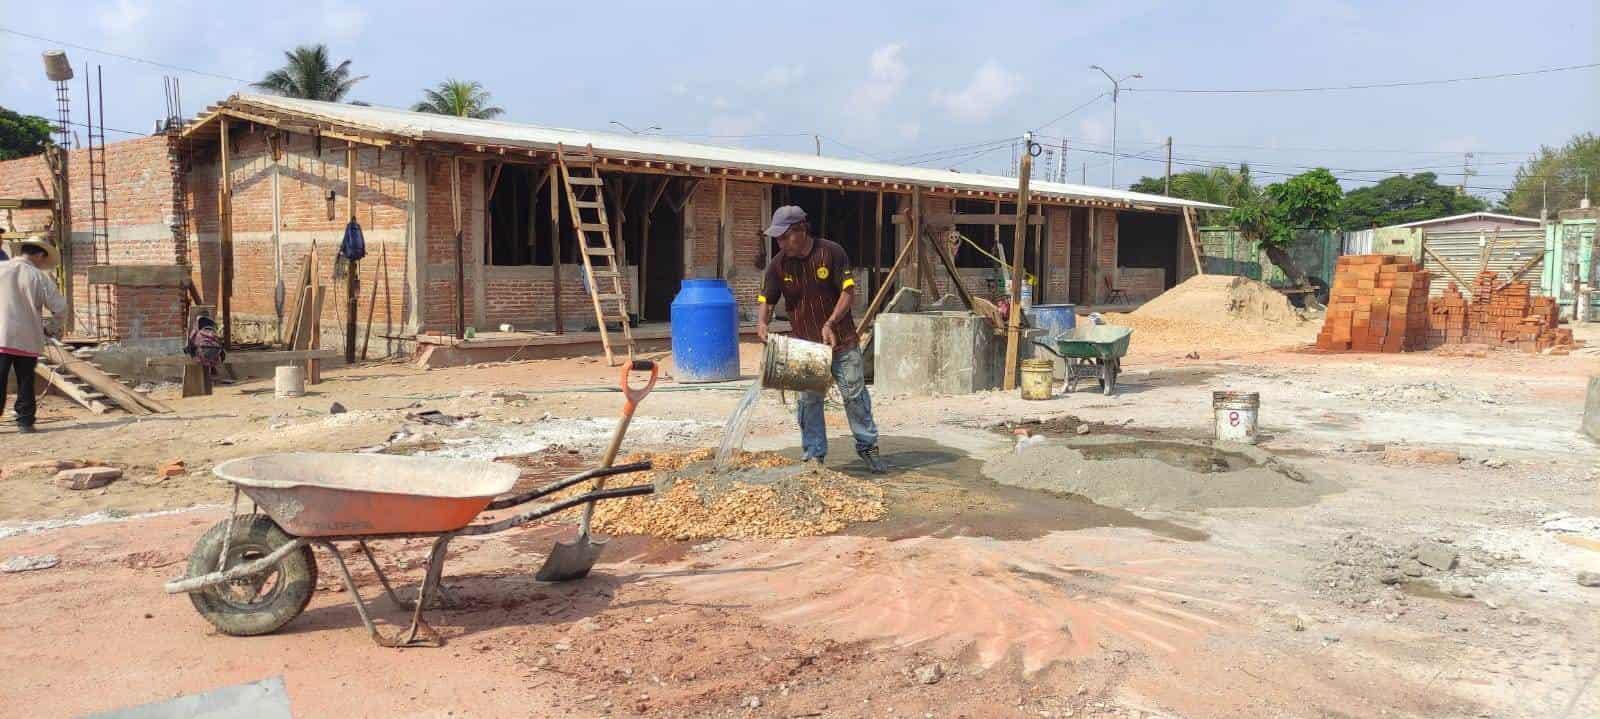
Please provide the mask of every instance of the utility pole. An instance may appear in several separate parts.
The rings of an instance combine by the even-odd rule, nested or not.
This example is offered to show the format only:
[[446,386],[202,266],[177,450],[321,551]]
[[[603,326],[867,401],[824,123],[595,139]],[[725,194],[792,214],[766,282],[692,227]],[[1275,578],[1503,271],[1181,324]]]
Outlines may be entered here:
[[819,135],[814,134],[813,136],[815,144],[815,148],[816,155],[820,157],[822,154],[820,139]]
[[1024,133],[1023,145],[1018,174],[1018,192],[1016,204],[1016,215],[1009,284],[1009,310],[1003,388],[1008,392],[1016,387],[1020,329],[1023,310],[1021,303],[1021,288],[1025,278],[1024,261],[1029,225],[1029,177],[1032,167],[1032,150],[1034,146],[1032,132]]
[[1168,135],[1166,143],[1167,154],[1166,157],[1166,165],[1164,185],[1164,195],[1171,196],[1170,186],[1172,175],[1172,137]]
[[1057,178],[1058,182],[1065,183],[1068,181],[1067,153],[1068,143],[1067,138],[1063,138],[1061,142]]
[[1466,195],[1466,185],[1469,177],[1476,174],[1476,171],[1472,170],[1470,164],[1474,156],[1473,152],[1465,152],[1462,177],[1460,184],[1458,186],[1458,195]]
[[1117,141],[1118,103],[1122,83],[1131,79],[1142,79],[1142,75],[1137,73],[1131,74],[1118,79],[1114,77],[1102,67],[1097,65],[1091,65],[1090,69],[1099,70],[1112,84],[1113,116],[1112,156],[1111,160],[1110,183],[1111,188],[1116,188]]
[[1087,186],[1087,162],[1082,164],[1081,174],[1081,178],[1080,183]]

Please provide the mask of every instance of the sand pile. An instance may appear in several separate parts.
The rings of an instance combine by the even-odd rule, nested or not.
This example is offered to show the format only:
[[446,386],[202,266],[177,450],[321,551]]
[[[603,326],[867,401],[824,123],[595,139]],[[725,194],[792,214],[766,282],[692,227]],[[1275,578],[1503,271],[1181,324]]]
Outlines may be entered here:
[[1066,444],[1048,443],[996,457],[985,463],[982,473],[1000,484],[1059,493],[1079,495],[1103,505],[1127,509],[1192,510],[1223,507],[1279,507],[1311,504],[1334,487],[1325,480],[1295,472],[1293,479],[1271,461],[1230,471],[1203,472],[1182,468],[1166,461],[1134,456],[1115,459],[1090,459],[1085,453],[1095,454],[1093,446],[1082,451]]
[[812,468],[773,453],[740,453],[729,470],[718,473],[712,469],[712,448],[683,453],[650,455],[655,467],[651,472],[626,476],[629,485],[650,480],[658,489],[654,495],[598,503],[594,521],[598,532],[613,534],[643,534],[682,540],[718,538],[786,538],[826,534],[838,531],[853,522],[876,521],[886,516],[883,490],[878,485],[830,470]]
[[1133,313],[1134,317],[1195,322],[1243,324],[1271,329],[1284,324],[1297,326],[1304,321],[1285,295],[1262,282],[1239,276],[1208,274],[1194,276],[1146,303]]
[[1136,330],[1132,347],[1135,354],[1198,353],[1205,359],[1236,352],[1266,350],[1310,342],[1316,330],[1305,321],[1283,294],[1261,282],[1238,276],[1212,274],[1195,276],[1151,300],[1132,313],[1109,313],[1104,316],[1109,324],[1132,327]]

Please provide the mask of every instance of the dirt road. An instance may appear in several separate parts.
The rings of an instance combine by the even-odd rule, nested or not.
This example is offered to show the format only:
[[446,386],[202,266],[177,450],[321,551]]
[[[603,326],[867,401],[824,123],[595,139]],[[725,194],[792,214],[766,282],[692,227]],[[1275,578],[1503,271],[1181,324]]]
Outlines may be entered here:
[[[372,646],[325,556],[320,590],[306,613],[274,636],[222,637],[160,583],[179,574],[193,539],[222,516],[228,494],[208,469],[228,457],[289,449],[427,451],[475,458],[534,453],[579,465],[598,450],[621,397],[605,390],[614,373],[595,362],[546,361],[422,372],[399,364],[336,371],[306,399],[273,400],[269,382],[251,382],[176,404],[177,418],[86,417],[47,399],[44,434],[20,438],[0,424],[10,466],[42,459],[96,459],[128,468],[128,477],[102,490],[60,490],[42,470],[10,471],[0,483],[0,556],[55,554],[58,567],[0,576],[0,696],[25,699],[28,716],[73,716],[282,675],[297,716],[1272,717],[1286,716],[1547,717],[1600,715],[1600,589],[1578,585],[1577,572],[1600,569],[1599,450],[1574,432],[1593,358],[1483,355],[1332,356],[1276,351],[1221,360],[1134,356],[1116,397],[1085,391],[1039,403],[997,393],[960,397],[874,397],[894,474],[883,480],[890,516],[831,536],[757,541],[618,538],[594,577],[578,583],[544,586],[531,578],[551,540],[572,530],[561,521],[454,545],[446,580],[465,605],[432,614],[446,647],[399,651]],[[1048,437],[1040,447],[1079,447],[1079,427],[1131,449],[1209,438],[1211,389],[1260,391],[1265,452],[1318,487],[1290,502],[1231,497],[1226,507],[1177,502],[1145,493],[1104,493],[1101,504],[984,475],[987,461],[1015,450],[1014,427]],[[743,388],[667,385],[643,405],[627,446],[636,452],[710,445]],[[748,447],[793,450],[790,411],[768,396],[757,411]],[[420,579],[426,545],[414,542],[380,547],[381,561],[409,587]],[[829,467],[861,476],[838,412],[829,411],[836,449]],[[155,483],[155,466],[184,458],[190,473]],[[434,408],[465,421],[441,427],[407,417]],[[386,622],[402,621],[399,611],[378,603]],[[357,573],[364,590],[377,586],[369,571]],[[351,411],[327,414],[335,399]]]

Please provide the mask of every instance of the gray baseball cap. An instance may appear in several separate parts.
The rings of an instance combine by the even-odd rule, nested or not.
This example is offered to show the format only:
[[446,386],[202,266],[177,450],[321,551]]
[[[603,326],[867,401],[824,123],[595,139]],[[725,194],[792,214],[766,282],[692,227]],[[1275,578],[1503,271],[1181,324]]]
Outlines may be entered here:
[[788,205],[778,208],[774,213],[770,225],[765,231],[765,235],[771,238],[778,238],[788,231],[792,225],[807,222],[807,216],[803,209],[798,206]]

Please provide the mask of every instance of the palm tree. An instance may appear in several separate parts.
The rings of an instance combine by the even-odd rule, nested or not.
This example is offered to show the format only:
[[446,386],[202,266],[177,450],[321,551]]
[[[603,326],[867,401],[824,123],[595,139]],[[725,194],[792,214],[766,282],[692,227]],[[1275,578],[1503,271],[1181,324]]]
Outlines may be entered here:
[[299,46],[284,53],[287,61],[284,66],[267,74],[262,81],[253,83],[254,87],[287,97],[336,102],[341,101],[355,84],[368,76],[352,77],[349,69],[351,61],[347,59],[335,66],[331,64],[327,47],[323,44]]
[[504,110],[499,107],[489,105],[492,96],[479,82],[448,79],[431,89],[423,89],[424,100],[417,103],[412,107],[413,111],[480,119],[492,119],[503,114]]

